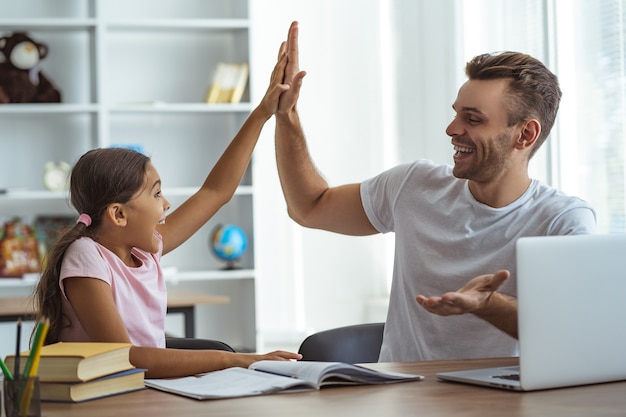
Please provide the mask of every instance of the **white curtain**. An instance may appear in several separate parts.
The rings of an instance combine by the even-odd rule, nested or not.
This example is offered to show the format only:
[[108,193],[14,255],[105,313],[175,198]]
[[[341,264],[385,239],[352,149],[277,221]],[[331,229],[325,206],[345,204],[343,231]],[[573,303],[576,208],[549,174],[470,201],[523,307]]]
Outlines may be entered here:
[[556,45],[556,61],[564,95],[560,116],[560,126],[558,140],[559,147],[555,157],[554,169],[560,185],[568,193],[578,195],[591,202],[598,213],[598,222],[601,232],[626,232],[625,217],[625,171],[624,167],[626,132],[626,46],[625,42],[626,0],[556,0],[554,18]]
[[624,162],[626,154],[626,42],[626,0],[473,0],[460,0],[456,2],[458,37],[456,42],[459,72],[458,85],[465,79],[462,73],[463,63],[478,54],[491,51],[516,50],[530,54],[540,59],[558,75],[564,93],[558,118],[550,138],[531,162],[531,176],[544,180],[571,195],[576,195],[589,201],[598,212],[599,232],[626,232],[626,203]]

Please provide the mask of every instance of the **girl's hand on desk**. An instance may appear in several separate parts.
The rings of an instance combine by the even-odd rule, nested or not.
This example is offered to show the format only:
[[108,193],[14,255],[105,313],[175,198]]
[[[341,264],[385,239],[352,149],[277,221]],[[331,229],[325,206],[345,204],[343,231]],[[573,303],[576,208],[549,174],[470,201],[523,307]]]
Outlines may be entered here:
[[246,367],[255,362],[263,360],[299,360],[303,358],[301,354],[279,350],[264,354],[242,354],[236,353],[235,355],[239,356],[240,360],[243,362],[238,366]]

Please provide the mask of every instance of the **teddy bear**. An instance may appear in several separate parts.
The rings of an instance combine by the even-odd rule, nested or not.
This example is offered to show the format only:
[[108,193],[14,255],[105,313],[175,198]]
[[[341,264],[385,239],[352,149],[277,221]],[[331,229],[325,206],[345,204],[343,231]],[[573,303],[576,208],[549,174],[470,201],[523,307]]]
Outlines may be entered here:
[[0,51],[5,56],[5,61],[0,63],[0,103],[57,103],[61,101],[61,93],[45,75],[40,68],[40,62],[47,56],[48,48],[45,44],[34,40],[26,32],[16,32],[3,35],[0,39]]

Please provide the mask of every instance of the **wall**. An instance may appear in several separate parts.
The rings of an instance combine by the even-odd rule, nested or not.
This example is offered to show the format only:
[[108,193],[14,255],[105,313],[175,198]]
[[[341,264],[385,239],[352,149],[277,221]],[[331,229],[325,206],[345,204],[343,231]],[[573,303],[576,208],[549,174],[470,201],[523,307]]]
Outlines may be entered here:
[[[388,1],[368,0],[319,0],[315,1],[251,0],[252,37],[251,80],[253,101],[257,102],[265,90],[280,42],[284,39],[291,20],[300,22],[300,67],[307,71],[299,102],[299,109],[311,153],[318,167],[331,185],[361,181],[399,162],[424,157],[449,163],[452,152],[444,132],[458,87],[454,81],[454,0],[437,2],[405,0]],[[387,285],[392,269],[393,236],[349,237],[321,231],[303,229],[288,218],[275,167],[273,135],[274,127],[272,120],[264,130],[254,158],[256,200],[255,209],[257,267],[259,271],[257,290],[257,322],[261,346],[297,343],[310,332],[343,325],[384,319]],[[409,32],[411,36],[398,41],[398,33]]]
[[[302,121],[315,162],[332,185],[360,181],[396,164],[423,157],[450,163],[452,151],[443,130],[452,114],[450,107],[455,97],[463,67],[456,63],[455,0],[250,0],[251,18],[251,79],[252,101],[256,103],[264,94],[279,46],[292,20],[300,21],[301,68],[307,70],[299,105]],[[295,347],[310,332],[353,323],[384,320],[388,285],[392,269],[393,236],[351,237],[301,228],[288,218],[276,171],[274,155],[274,126],[271,120],[264,130],[254,157],[256,246],[257,284],[257,323],[260,351],[266,346]],[[15,328],[14,323],[5,329],[13,341]]]

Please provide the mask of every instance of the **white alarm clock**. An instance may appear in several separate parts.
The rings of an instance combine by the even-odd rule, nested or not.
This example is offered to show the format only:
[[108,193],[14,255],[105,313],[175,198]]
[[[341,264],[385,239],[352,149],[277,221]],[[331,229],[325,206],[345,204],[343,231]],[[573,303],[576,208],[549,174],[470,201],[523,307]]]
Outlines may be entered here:
[[70,167],[66,162],[60,162],[56,163],[52,162],[45,163],[43,178],[43,182],[46,189],[53,191],[61,191],[67,189],[69,179]]

